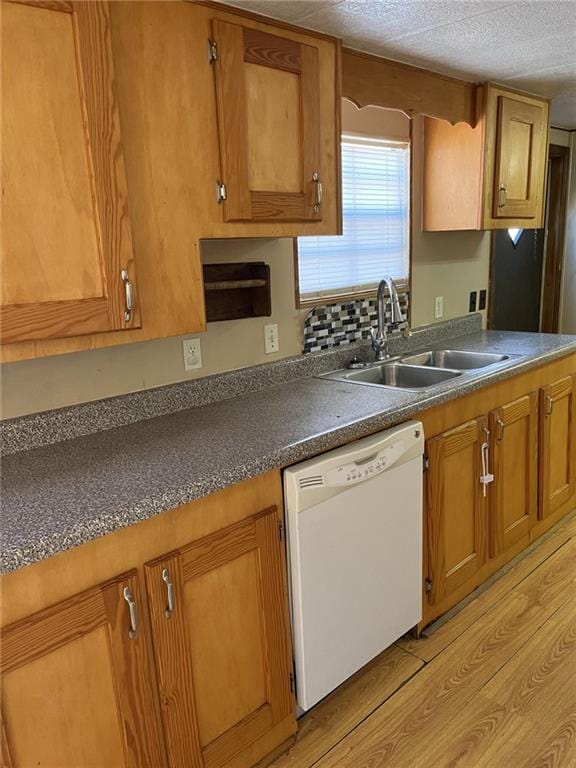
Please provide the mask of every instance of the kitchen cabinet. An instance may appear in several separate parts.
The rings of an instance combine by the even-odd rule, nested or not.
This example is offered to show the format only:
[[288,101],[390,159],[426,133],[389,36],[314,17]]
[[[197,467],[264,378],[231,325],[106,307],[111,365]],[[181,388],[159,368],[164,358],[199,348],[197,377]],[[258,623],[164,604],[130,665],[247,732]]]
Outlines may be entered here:
[[[116,766],[135,768],[164,765],[160,735],[152,689],[152,670],[146,633],[142,626],[139,610],[141,596],[136,571],[131,571],[60,602],[4,628],[2,632],[2,714],[5,739],[2,764],[17,768],[40,765],[93,767]],[[128,600],[135,607],[131,620]]]
[[487,485],[481,484],[480,479],[484,474],[483,463],[489,433],[487,418],[481,417],[454,428],[427,441],[426,455],[428,460],[426,490],[427,534],[429,576],[426,586],[430,602],[435,603],[444,598],[473,576],[485,562],[487,555],[488,538],[487,513]]
[[454,125],[430,118],[425,119],[423,198],[423,227],[425,231],[468,230],[486,230],[511,227],[538,228],[543,227],[548,143],[548,121],[549,105],[547,100],[488,84],[478,88],[476,128],[463,123]]
[[[70,248],[55,247],[45,257],[52,260],[47,278],[43,263],[24,281],[16,259],[13,268],[20,287],[4,289],[15,311],[22,313],[20,292],[26,290],[35,302],[39,289],[43,312],[60,312],[53,300],[71,299],[88,317],[55,325],[42,318],[24,335],[6,337],[0,351],[5,362],[206,331],[206,319],[200,243],[205,238],[272,238],[341,233],[340,148],[340,42],[334,38],[216,4],[185,2],[62,3],[79,15],[103,17],[94,34],[95,46],[85,48],[95,59],[90,82],[100,97],[96,117],[109,120],[111,128],[89,138],[112,137],[114,153],[107,145],[95,166],[96,178],[109,167],[117,176],[106,186],[111,219],[97,238],[89,194],[91,178],[80,158],[87,145],[79,127],[82,105],[78,90],[67,97],[66,108],[37,118],[38,125],[55,125],[59,132],[76,128],[75,144],[53,139],[55,129],[30,135],[31,146],[47,169],[35,191],[31,177],[18,177],[19,201],[48,200],[34,212],[38,235],[75,227]],[[63,76],[54,70],[58,58],[50,51],[33,52],[24,33],[3,52],[6,91],[22,101],[23,85],[34,75],[43,100],[59,97]],[[94,242],[111,243],[125,255],[105,278],[120,325],[92,324],[101,278]],[[71,18],[55,1],[47,7],[13,5],[37,19]],[[68,50],[67,81],[71,91],[75,65],[70,32],[59,29],[56,48]],[[124,323],[125,287],[120,274],[127,263],[135,309]],[[17,51],[31,49],[30,62],[50,61],[50,66],[37,73],[29,63],[23,68]],[[29,215],[25,227],[5,225],[5,230],[26,237]],[[22,134],[27,115],[23,110],[13,135]],[[10,148],[10,162],[22,155]],[[137,287],[133,256],[135,252],[138,270]],[[26,213],[22,201],[17,215]]]
[[151,620],[169,762],[170,766],[205,766],[211,768],[225,766],[246,747],[268,733],[295,710],[291,688],[291,654],[284,608],[284,584],[276,508],[271,508],[148,564],[145,569],[151,608]]
[[279,34],[273,34],[238,24],[215,20],[212,24],[222,180],[222,204],[225,220],[272,220],[305,221],[322,219],[322,175],[320,151],[320,128],[318,107],[320,95],[319,51],[317,46],[301,43]]
[[282,492],[279,472],[270,472],[2,577],[2,712],[11,768],[28,768],[32,765],[157,767],[178,768],[250,768],[290,740],[296,729],[291,670],[292,665],[282,520]]
[[494,481],[490,497],[490,556],[494,557],[507,550],[530,531],[537,519],[538,434],[538,393],[530,393],[491,412],[490,423]]
[[564,517],[576,508],[576,355],[569,356],[492,385],[418,415],[423,424],[426,440],[427,469],[424,473],[425,495],[424,526],[424,580],[426,591],[421,629],[457,604]]
[[2,344],[130,329],[139,326],[134,258],[121,133],[115,89],[108,2],[64,2],[38,3],[2,2],[2,180],[3,202],[1,337]]
[[543,520],[571,500],[576,504],[576,374],[556,380],[542,389],[540,395],[540,502],[539,515]]

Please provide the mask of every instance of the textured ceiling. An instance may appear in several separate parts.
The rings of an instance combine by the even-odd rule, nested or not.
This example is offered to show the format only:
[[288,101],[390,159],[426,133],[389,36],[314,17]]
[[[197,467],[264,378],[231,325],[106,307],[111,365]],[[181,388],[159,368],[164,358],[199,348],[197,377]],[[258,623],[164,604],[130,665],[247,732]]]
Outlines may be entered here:
[[340,37],[346,46],[476,82],[490,80],[550,97],[552,101],[552,125],[576,129],[576,0],[233,0],[230,4]]

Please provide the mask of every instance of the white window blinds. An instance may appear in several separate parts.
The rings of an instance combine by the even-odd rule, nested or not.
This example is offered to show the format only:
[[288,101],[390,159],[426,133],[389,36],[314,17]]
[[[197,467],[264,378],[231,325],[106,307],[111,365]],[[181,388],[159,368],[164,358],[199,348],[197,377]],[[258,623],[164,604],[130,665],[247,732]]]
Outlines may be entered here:
[[410,148],[408,143],[386,141],[361,137],[343,136],[342,146],[343,236],[303,237],[298,238],[299,297],[305,302],[320,298],[346,296],[373,289],[384,275],[391,275],[395,280],[407,281],[409,273],[409,246]]

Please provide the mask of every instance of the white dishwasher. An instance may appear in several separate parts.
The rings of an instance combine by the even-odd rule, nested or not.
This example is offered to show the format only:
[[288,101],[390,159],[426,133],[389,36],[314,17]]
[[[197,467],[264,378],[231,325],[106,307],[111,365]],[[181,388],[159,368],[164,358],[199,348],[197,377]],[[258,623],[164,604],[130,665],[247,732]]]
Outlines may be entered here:
[[303,712],[307,710],[421,620],[422,563],[423,425],[417,421],[408,423],[364,439],[289,468],[284,472],[293,638],[298,706]]

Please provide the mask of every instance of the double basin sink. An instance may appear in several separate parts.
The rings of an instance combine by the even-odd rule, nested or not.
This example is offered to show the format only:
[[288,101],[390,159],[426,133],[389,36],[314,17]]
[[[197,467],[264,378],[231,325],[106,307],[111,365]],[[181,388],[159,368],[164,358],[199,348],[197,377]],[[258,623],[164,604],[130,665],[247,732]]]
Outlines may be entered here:
[[364,367],[339,370],[323,375],[323,377],[368,385],[418,390],[430,387],[460,376],[466,371],[479,369],[498,364],[510,359],[511,355],[491,353],[481,353],[453,350],[428,350],[370,364]]

